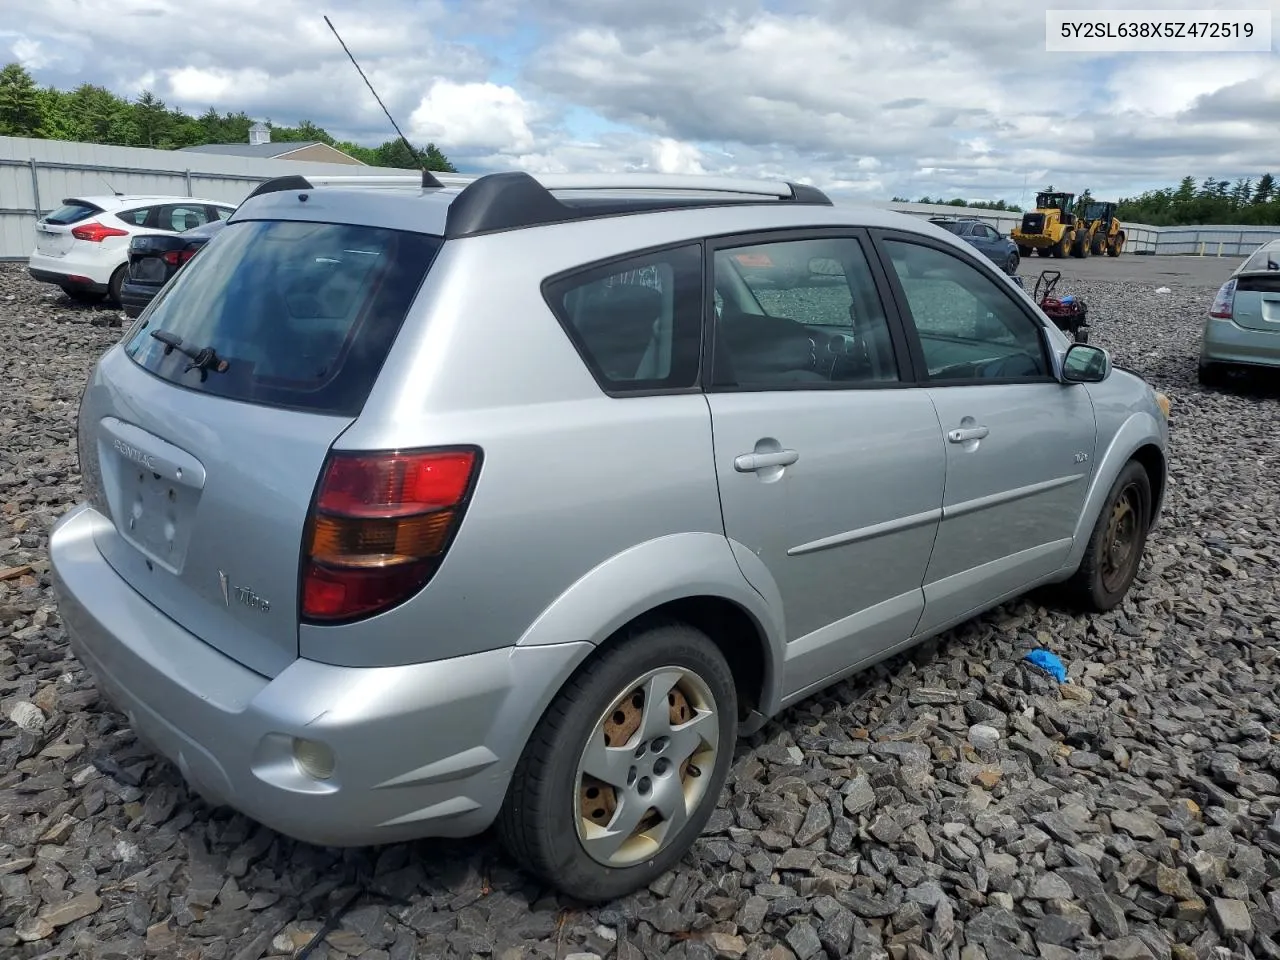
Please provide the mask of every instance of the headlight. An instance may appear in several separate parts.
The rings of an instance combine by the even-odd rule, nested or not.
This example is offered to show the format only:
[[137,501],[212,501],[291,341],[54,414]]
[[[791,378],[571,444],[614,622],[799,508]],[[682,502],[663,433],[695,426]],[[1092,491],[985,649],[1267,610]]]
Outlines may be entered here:
[[1171,404],[1170,398],[1162,392],[1156,391],[1155,396],[1157,405],[1166,419],[1170,416]]

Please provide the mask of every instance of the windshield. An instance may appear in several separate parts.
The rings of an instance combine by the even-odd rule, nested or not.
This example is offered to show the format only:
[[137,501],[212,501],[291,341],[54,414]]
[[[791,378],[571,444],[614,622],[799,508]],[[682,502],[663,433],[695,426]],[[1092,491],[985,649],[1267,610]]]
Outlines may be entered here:
[[[184,388],[242,401],[353,416],[358,413],[442,241],[438,237],[362,226],[286,221],[247,221],[226,226],[152,301],[126,339],[125,352],[145,369]],[[206,349],[206,363],[196,363],[193,358]]]

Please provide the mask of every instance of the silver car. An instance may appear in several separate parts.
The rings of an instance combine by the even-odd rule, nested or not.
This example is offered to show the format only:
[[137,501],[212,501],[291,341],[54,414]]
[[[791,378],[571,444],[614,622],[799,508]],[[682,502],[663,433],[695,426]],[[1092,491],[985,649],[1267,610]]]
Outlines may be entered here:
[[1264,244],[1237,267],[1219,290],[1210,308],[1204,324],[1199,362],[1199,381],[1207,385],[1220,385],[1231,368],[1265,368],[1280,369],[1280,238]]
[[79,410],[79,448],[86,500],[61,519],[50,541],[53,574],[72,648],[136,731],[201,793],[297,839],[334,846],[473,835],[495,823],[514,859],[570,895],[596,902],[639,888],[673,865],[703,829],[725,782],[736,736],[827,685],[1034,587],[1057,582],[1076,605],[1106,611],[1125,597],[1160,509],[1166,481],[1167,401],[1096,346],[1070,343],[1007,276],[949,232],[902,214],[835,205],[813,187],[698,177],[542,177],[504,172],[471,180],[283,179],[262,185],[93,368]]

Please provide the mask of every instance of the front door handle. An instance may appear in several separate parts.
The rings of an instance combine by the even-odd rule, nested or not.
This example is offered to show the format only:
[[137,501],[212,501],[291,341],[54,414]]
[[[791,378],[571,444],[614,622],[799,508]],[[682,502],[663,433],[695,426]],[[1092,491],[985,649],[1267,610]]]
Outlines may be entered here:
[[797,451],[789,449],[771,452],[742,454],[736,457],[734,463],[735,470],[739,472],[753,472],[770,467],[788,466],[797,462],[799,455]]
[[990,430],[985,426],[975,426],[977,427],[955,429],[949,432],[948,436],[948,440],[953,443],[962,443],[973,440],[979,440],[988,436]]

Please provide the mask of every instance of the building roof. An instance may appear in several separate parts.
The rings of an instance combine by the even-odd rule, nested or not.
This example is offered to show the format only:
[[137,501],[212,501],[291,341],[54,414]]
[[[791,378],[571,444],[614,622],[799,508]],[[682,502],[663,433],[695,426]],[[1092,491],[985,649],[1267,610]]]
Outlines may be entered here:
[[323,141],[305,141],[299,142],[280,141],[260,144],[238,143],[208,144],[183,147],[182,151],[223,155],[251,157],[261,159],[275,158],[312,146],[322,145]]

